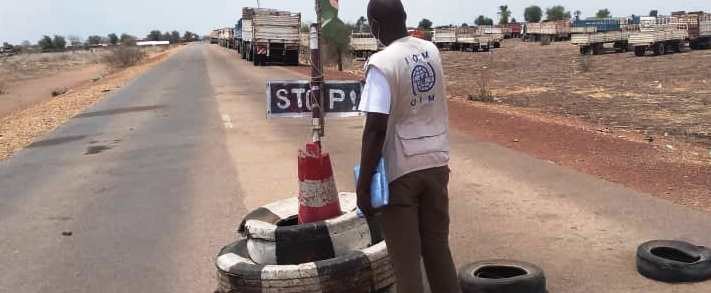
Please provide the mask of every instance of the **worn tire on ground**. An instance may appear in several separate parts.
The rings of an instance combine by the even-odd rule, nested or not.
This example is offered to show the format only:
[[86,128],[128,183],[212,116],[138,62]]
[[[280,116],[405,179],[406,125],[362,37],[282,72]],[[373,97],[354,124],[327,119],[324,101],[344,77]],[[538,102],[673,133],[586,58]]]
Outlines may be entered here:
[[465,266],[460,270],[459,275],[460,284],[463,293],[546,293],[546,280],[542,269],[532,264],[524,262],[508,260],[490,260],[473,263]]
[[696,246],[686,242],[680,241],[656,240],[644,243],[638,247],[636,263],[638,272],[642,275],[648,278],[659,281],[672,283],[689,282],[698,282],[711,279],[711,250],[705,247]]
[[[248,242],[248,253],[251,259],[259,264],[270,265],[279,265],[296,264],[309,261],[332,258],[347,254],[351,251],[363,249],[383,240],[380,225],[373,219],[367,220],[358,216],[356,212],[356,195],[352,193],[339,193],[339,199],[343,215],[333,219],[295,226],[298,211],[299,203],[297,198],[291,198],[275,202],[258,208],[246,215],[238,231]],[[289,223],[294,225],[283,225]]]
[[352,252],[346,255],[332,259],[295,265],[257,265],[246,256],[246,240],[242,239],[225,247],[220,252],[216,260],[218,284],[217,292],[221,293],[264,292],[296,293],[306,292],[339,293],[343,292],[352,293],[363,293],[380,292],[394,285],[395,279],[384,241],[362,250]]

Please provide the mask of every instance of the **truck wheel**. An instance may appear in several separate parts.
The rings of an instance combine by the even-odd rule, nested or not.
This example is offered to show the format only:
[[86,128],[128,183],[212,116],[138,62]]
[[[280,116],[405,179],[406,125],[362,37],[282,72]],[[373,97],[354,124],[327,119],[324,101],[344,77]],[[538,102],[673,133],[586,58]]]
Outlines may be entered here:
[[680,53],[682,50],[682,44],[680,43],[675,43],[673,47],[673,51],[676,53]]
[[665,44],[663,43],[656,43],[658,44],[654,45],[654,52],[655,56],[665,55]]
[[591,53],[591,48],[587,46],[584,46],[580,47],[580,54],[583,55],[587,55]]
[[258,54],[255,54],[253,57],[253,65],[256,66],[260,66],[262,61],[262,55]]
[[635,55],[639,57],[641,57],[645,55],[647,49],[646,46],[636,46],[635,48],[634,46]]

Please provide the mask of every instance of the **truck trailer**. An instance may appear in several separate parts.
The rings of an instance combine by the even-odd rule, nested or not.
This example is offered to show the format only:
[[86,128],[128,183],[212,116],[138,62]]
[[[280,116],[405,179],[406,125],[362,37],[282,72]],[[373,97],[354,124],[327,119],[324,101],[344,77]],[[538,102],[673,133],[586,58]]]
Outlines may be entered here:
[[711,47],[711,14],[700,12],[691,12],[687,13],[683,11],[672,13],[672,17],[678,18],[678,23],[685,24],[688,28],[689,40],[689,46],[693,49],[705,49]]
[[524,28],[524,41],[541,41],[545,40],[552,41],[558,41],[569,40],[571,35],[571,26],[569,21],[565,20],[559,21],[550,21],[539,23],[527,23]]
[[630,47],[633,47],[636,56],[644,56],[648,51],[652,51],[656,55],[663,55],[668,52],[680,52],[682,47],[688,40],[689,36],[687,24],[680,23],[676,17],[640,17],[639,31],[630,33],[629,40]]
[[351,34],[351,40],[350,42],[354,57],[359,58],[368,58],[373,54],[380,50],[379,43],[371,33],[355,33],[355,32]]
[[453,50],[457,49],[457,29],[453,27],[442,27],[440,28],[435,28],[434,31],[432,41],[438,48],[442,49],[446,49]]
[[470,51],[474,52],[481,51],[489,51],[493,46],[493,41],[492,37],[485,35],[479,35],[480,30],[475,27],[459,27],[456,31],[456,40],[455,49],[458,49],[462,51]]
[[237,39],[238,45],[238,50],[242,58],[252,62],[256,66],[265,65],[268,63],[279,63],[287,65],[298,65],[299,59],[301,15],[297,13],[272,9],[256,8],[243,8],[242,18],[236,26],[238,35]]

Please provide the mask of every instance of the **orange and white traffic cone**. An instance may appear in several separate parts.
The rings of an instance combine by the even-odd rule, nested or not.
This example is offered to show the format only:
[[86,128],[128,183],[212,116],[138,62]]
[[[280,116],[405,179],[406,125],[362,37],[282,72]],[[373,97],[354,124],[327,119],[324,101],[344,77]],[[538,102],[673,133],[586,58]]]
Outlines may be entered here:
[[298,165],[299,189],[299,211],[298,216],[299,224],[305,224],[333,218],[337,217],[341,215],[341,211],[339,199],[333,175],[332,167],[329,155],[321,152],[321,146],[316,143],[311,143],[306,145],[306,149],[299,152]]

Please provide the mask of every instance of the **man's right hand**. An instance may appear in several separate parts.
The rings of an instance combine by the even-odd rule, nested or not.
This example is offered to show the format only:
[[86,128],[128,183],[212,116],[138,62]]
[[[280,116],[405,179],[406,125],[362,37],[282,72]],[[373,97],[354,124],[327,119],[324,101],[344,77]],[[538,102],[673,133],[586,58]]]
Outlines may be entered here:
[[359,181],[358,187],[356,188],[357,200],[357,206],[366,217],[370,217],[374,215],[374,210],[372,205],[370,187],[362,186]]

